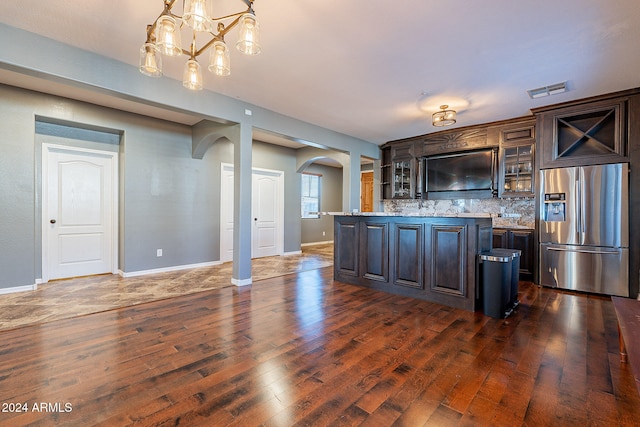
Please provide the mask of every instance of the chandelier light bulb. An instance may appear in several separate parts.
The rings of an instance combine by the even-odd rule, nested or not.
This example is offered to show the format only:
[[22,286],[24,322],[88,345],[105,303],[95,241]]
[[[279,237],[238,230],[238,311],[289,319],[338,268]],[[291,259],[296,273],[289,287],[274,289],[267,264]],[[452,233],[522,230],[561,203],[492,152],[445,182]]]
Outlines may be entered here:
[[213,43],[210,52],[210,56],[208,70],[216,75],[221,76],[226,76],[230,75],[230,57],[229,50],[226,44],[222,41],[218,40]]
[[260,53],[261,49],[259,42],[259,25],[254,14],[250,13],[246,13],[240,18],[239,25],[240,25],[238,37],[238,41],[236,45],[237,49],[243,53],[249,55],[256,55]]
[[211,1],[207,0],[184,0],[184,13],[182,18],[185,23],[194,30],[200,32],[211,31],[213,24],[211,20]]
[[162,57],[156,45],[152,43],[145,43],[140,50],[140,64],[139,69],[142,74],[152,77],[158,77],[162,76]]
[[180,28],[179,25],[174,17],[168,15],[164,15],[157,19],[156,28],[157,33],[156,36],[156,44],[160,50],[161,53],[168,56],[178,56],[182,53]]
[[190,59],[185,65],[183,76],[183,86],[188,89],[197,91],[202,90],[203,84],[202,79],[202,75],[199,63],[194,59]]

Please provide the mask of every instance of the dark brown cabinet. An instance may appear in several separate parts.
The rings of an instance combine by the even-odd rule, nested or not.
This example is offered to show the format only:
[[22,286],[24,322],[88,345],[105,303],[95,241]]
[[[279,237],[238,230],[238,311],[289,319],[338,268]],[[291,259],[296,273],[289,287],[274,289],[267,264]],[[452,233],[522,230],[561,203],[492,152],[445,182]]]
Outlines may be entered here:
[[381,199],[392,199],[392,176],[391,151],[391,147],[386,147],[381,149]]
[[535,174],[534,156],[535,142],[535,123],[532,119],[525,122],[503,127],[500,131],[500,153],[499,170],[498,191],[499,197],[534,197],[535,184],[534,180]]
[[413,199],[418,193],[416,188],[417,184],[417,160],[414,155],[413,144],[405,143],[397,146],[389,146],[382,149],[382,167],[381,174],[382,182],[381,195],[383,199]]
[[393,285],[418,289],[422,289],[424,284],[422,279],[423,273],[424,249],[423,239],[424,237],[424,224],[416,223],[392,223],[394,241],[392,246],[394,251],[393,258]]
[[520,280],[525,280],[529,281],[533,280],[535,268],[534,229],[510,229],[494,228],[492,238],[494,248],[501,248],[516,249],[521,251],[520,262]]
[[538,113],[538,123],[541,133],[541,145],[540,168],[546,168],[624,162],[628,161],[626,130],[627,104],[627,98],[615,98],[585,104],[581,103]]
[[[360,247],[367,248],[367,253],[363,256],[362,267],[362,277],[368,280],[386,283],[389,281],[389,223],[376,221],[364,221],[361,227],[363,231]],[[357,240],[352,241],[357,243]]]
[[469,254],[463,249],[466,247],[467,231],[466,226],[460,225],[435,225],[431,227],[429,248],[432,255],[432,261],[430,267],[431,274],[429,280],[430,286],[430,290],[433,294],[452,295],[464,296],[466,292],[466,274],[468,269],[467,260]]
[[392,169],[392,198],[401,199],[415,198],[415,190],[414,186],[415,176],[415,159],[407,158],[397,159],[397,158],[392,161],[391,171]]
[[502,229],[494,228],[492,235],[492,248],[508,248],[509,242],[509,231],[506,229]]
[[499,184],[499,193],[500,197],[534,197],[534,168],[533,161],[534,143],[505,147],[501,147],[500,175]]
[[483,218],[363,216],[336,216],[334,231],[334,278],[339,281],[368,287],[401,295],[423,299],[471,311],[475,310],[478,281],[476,266],[476,254],[491,248],[491,218]]
[[[360,277],[359,269],[360,259],[360,246],[357,244],[349,245],[334,245],[334,268],[337,274],[341,276],[345,276]],[[360,222],[349,219],[345,219],[334,224],[334,240],[346,242],[359,242],[360,232]]]
[[[468,126],[451,130],[442,131],[401,140],[389,141],[381,147],[381,199],[399,199],[430,198],[423,187],[424,183],[423,159],[436,156],[500,148],[501,152],[497,167],[492,170],[492,198],[497,194],[502,197],[533,197],[535,185],[534,181],[535,141],[536,120],[531,117],[522,117],[489,124]],[[466,191],[458,191],[454,198],[477,198],[479,194]]]

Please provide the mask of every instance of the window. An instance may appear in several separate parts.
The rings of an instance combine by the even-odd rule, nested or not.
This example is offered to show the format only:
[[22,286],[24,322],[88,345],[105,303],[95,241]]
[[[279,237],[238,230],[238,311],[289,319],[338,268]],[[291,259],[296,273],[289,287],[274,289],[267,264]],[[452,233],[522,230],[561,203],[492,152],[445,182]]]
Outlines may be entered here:
[[320,204],[320,175],[306,174],[302,174],[301,211],[302,218],[319,218]]

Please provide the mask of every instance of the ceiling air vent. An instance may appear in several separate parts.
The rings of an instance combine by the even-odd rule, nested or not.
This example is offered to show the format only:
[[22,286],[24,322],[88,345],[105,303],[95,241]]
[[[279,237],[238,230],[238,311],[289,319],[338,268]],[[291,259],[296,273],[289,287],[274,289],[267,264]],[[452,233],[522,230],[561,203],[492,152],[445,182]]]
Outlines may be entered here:
[[530,98],[534,99],[546,96],[562,93],[567,91],[567,81],[555,84],[534,89],[526,90],[530,97]]

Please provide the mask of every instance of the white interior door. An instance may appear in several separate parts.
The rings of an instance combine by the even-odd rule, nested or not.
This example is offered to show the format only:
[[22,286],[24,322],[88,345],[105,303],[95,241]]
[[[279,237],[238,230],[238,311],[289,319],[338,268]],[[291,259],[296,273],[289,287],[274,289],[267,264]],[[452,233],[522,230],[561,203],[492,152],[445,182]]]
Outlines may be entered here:
[[257,170],[253,172],[252,183],[252,213],[253,217],[252,240],[252,257],[256,258],[279,255],[280,253],[278,242],[279,233],[280,211],[280,197],[278,189],[279,183],[278,179],[280,175],[273,172]]
[[[252,258],[279,255],[283,254],[284,238],[284,180],[282,171],[263,170],[265,169],[253,169],[252,182]],[[224,262],[233,260],[233,228],[234,214],[233,209],[234,187],[234,166],[230,164],[223,164],[221,180],[221,213],[220,236],[220,260]]]
[[43,281],[54,279],[115,272],[116,249],[117,157],[117,153],[78,149],[68,147],[43,144]]

